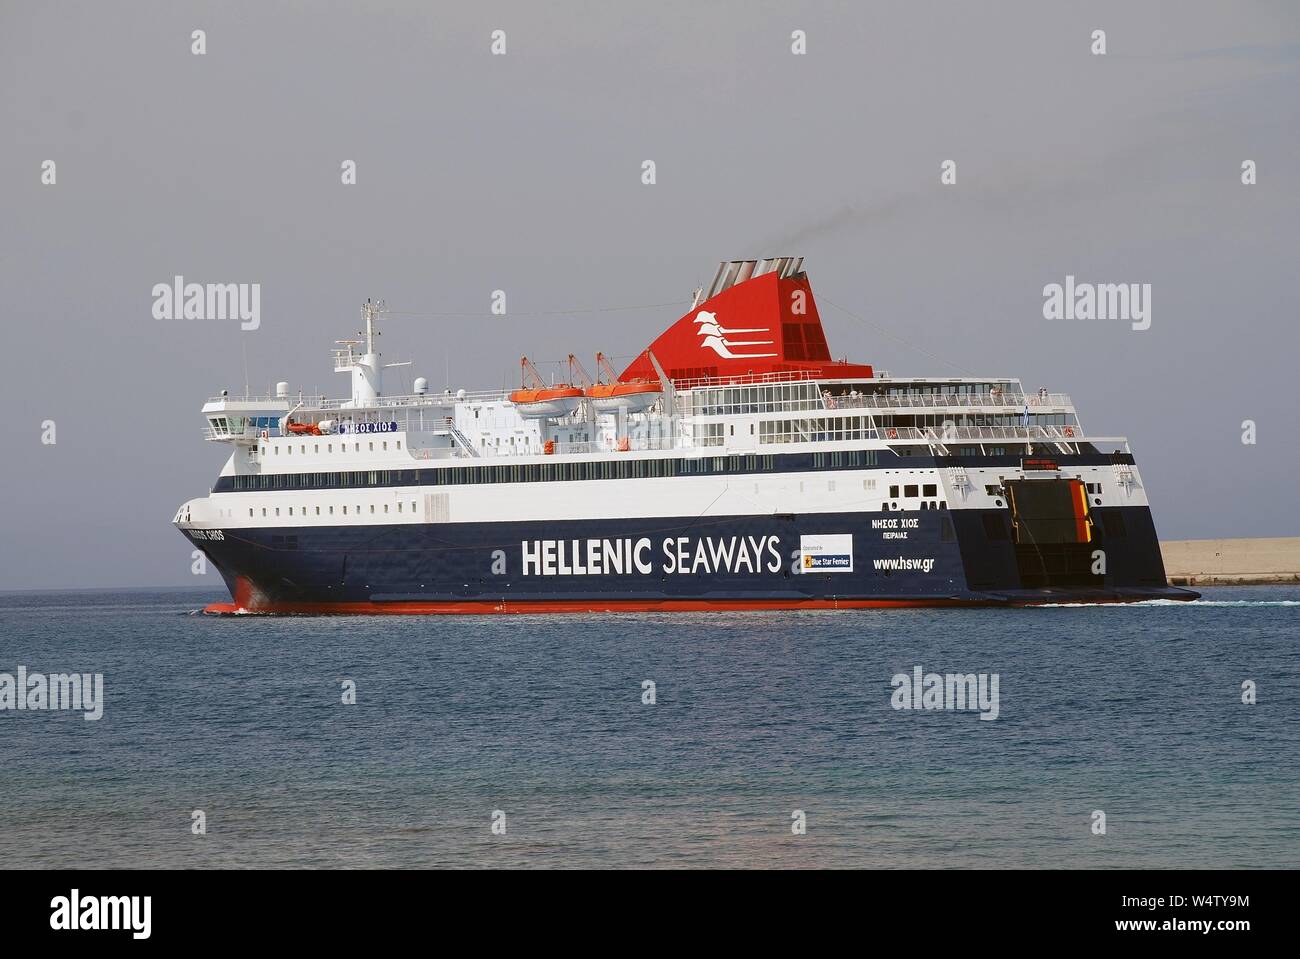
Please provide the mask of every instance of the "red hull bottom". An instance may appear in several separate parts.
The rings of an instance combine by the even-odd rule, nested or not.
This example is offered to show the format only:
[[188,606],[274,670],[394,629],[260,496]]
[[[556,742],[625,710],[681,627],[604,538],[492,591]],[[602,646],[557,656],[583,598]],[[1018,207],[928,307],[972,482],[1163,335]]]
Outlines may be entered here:
[[[255,605],[250,608],[234,603],[214,603],[204,609],[205,614],[222,615],[488,615],[506,614],[696,612],[821,610],[830,609],[876,609],[1027,606],[1068,602],[1058,596],[1035,601],[1016,601],[943,598],[884,600],[857,599],[807,600],[671,600],[505,601],[423,602],[414,601],[374,602],[268,603]],[[1139,598],[1117,598],[1085,601],[1120,603],[1143,601]]]

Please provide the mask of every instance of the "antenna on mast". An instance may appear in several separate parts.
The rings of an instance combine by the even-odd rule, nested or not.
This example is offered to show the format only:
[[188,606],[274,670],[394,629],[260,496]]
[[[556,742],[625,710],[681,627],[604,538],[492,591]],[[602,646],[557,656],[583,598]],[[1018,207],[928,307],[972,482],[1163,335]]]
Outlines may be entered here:
[[366,339],[366,354],[376,353],[374,339],[381,334],[375,327],[379,315],[388,312],[385,300],[373,301],[368,297],[362,308],[362,315],[365,320],[366,326],[365,331],[359,331],[358,335],[364,335]]

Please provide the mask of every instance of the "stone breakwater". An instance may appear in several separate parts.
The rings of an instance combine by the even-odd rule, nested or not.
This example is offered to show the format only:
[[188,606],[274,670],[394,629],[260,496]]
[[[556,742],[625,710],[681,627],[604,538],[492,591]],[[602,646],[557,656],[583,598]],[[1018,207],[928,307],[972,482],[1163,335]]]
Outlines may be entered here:
[[1180,586],[1284,584],[1300,583],[1300,537],[1279,537],[1173,541],[1162,542],[1161,547],[1169,584]]

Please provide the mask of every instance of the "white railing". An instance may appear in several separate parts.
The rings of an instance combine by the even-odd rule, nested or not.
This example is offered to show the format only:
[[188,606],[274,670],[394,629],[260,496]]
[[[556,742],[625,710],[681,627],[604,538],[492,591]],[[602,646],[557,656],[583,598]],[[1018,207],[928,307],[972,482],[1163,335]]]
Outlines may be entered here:
[[426,447],[422,448],[410,449],[409,452],[412,458],[419,460],[470,458],[460,456],[456,448],[452,447]]
[[720,376],[673,380],[675,390],[687,390],[748,385],[781,384],[825,378],[819,370],[796,370],[761,374],[740,374],[732,376]]
[[882,439],[889,441],[908,441],[939,442],[946,445],[963,441],[1001,440],[1040,441],[1063,443],[1073,443],[1085,438],[1080,427],[997,426],[959,427],[947,429],[900,427],[880,427],[878,431]]
[[503,401],[508,399],[509,391],[490,390],[462,393],[436,393],[387,395],[378,397],[374,402],[363,407],[352,407],[350,398],[328,398],[321,394],[299,396],[295,394],[284,397],[271,394],[236,396],[215,396],[208,399],[206,403],[239,402],[282,406],[286,403],[301,403],[302,412],[348,409],[363,411],[367,409],[386,408],[446,406],[456,402],[484,402]]
[[1074,408],[1069,395],[1060,393],[1038,394],[955,394],[881,395],[869,394],[835,396],[823,393],[827,409],[848,409],[859,408],[882,409],[907,409],[922,408],[935,409],[958,408],[1001,408],[1021,411],[1026,405],[1031,410],[1042,407],[1057,408]]
[[601,451],[597,443],[589,442],[577,442],[565,443],[557,441],[553,443],[552,451],[552,455],[579,454],[587,454]]
[[324,394],[296,396],[281,396],[273,394],[246,394],[242,396],[232,395],[220,395],[209,397],[206,404],[225,403],[248,403],[274,407],[283,407],[288,404],[301,402],[305,407],[313,407],[317,404],[325,401]]
[[373,409],[444,407],[460,402],[472,403],[479,402],[499,402],[508,400],[509,393],[502,391],[477,391],[475,392],[453,393],[444,392],[417,394],[385,395],[379,397],[362,407],[352,407],[350,399],[322,399],[309,408],[317,410],[354,410],[358,412]]
[[[260,437],[261,429],[248,428],[241,432],[233,432],[208,426],[203,428],[203,439],[211,441],[241,441],[254,442]],[[279,438],[280,434],[279,428],[265,428],[270,436]]]

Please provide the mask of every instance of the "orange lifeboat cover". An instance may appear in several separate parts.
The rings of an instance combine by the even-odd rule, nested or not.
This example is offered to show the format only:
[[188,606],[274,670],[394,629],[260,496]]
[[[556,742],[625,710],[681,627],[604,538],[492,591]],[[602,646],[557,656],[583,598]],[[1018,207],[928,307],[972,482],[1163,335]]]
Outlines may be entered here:
[[561,384],[553,387],[538,389],[522,389],[511,392],[509,396],[511,402],[521,404],[552,401],[551,400],[581,397],[585,394],[582,389],[565,384]]
[[588,397],[600,399],[662,392],[661,386],[657,383],[645,380],[609,384],[595,384],[585,392]]

